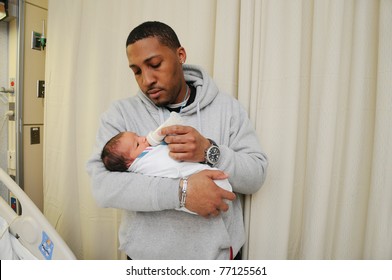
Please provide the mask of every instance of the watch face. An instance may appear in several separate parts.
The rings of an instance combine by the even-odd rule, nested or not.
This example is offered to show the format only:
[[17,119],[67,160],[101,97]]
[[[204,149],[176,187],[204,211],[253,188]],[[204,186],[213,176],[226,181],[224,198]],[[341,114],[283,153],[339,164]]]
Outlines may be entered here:
[[220,155],[220,151],[218,147],[214,146],[212,146],[209,150],[208,155],[208,159],[210,163],[215,164],[218,162]]

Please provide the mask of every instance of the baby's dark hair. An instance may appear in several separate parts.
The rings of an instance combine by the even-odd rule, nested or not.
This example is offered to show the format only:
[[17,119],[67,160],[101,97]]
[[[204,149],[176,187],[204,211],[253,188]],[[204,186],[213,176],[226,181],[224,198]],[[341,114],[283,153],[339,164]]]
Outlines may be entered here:
[[126,47],[142,39],[152,37],[156,37],[160,43],[172,49],[178,49],[181,45],[179,40],[174,30],[169,26],[161,22],[155,21],[147,21],[134,28],[130,33],[127,39],[126,43]]
[[129,167],[130,161],[121,154],[118,149],[118,145],[120,144],[119,138],[120,139],[124,133],[123,131],[110,139],[105,145],[102,151],[101,155],[101,159],[106,168],[110,171],[117,171],[122,172],[126,171]]

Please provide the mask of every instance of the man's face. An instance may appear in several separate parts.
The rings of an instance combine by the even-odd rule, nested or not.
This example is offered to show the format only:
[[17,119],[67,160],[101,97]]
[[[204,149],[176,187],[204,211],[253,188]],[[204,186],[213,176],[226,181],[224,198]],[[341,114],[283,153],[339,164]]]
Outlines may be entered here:
[[130,68],[134,71],[135,78],[142,92],[158,106],[165,106],[169,104],[175,104],[183,101],[184,95],[182,88],[184,79],[181,62],[184,61],[186,56],[184,48],[181,47],[175,50],[161,44],[157,38],[153,37],[149,37],[138,41],[128,46],[126,50]]

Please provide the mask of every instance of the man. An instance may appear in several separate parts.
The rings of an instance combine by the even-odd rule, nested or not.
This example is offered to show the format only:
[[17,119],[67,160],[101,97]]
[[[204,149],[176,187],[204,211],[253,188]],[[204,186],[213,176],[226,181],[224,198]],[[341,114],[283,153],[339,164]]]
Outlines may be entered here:
[[[92,180],[94,196],[100,206],[124,209],[119,235],[120,247],[131,259],[230,259],[239,252],[245,241],[243,217],[239,194],[251,194],[259,190],[264,180],[267,166],[267,158],[261,151],[255,132],[245,112],[236,99],[226,94],[221,93],[210,77],[199,66],[185,65],[186,51],[181,45],[174,31],[168,25],[158,22],[146,22],[133,29],[127,38],[126,51],[130,67],[140,88],[136,96],[114,102],[102,116],[97,137],[98,150],[88,162],[87,167]],[[170,126],[162,129],[161,133],[167,135],[165,141],[169,147],[171,157],[178,161],[203,162],[224,171],[212,170],[202,171],[187,178],[175,179],[145,176],[141,174],[110,172],[106,170],[100,158],[101,149],[109,139],[121,131],[133,131],[140,135],[145,135],[156,128],[168,118],[171,111],[176,111],[180,113],[186,126]],[[236,195],[217,186],[213,180],[228,178]],[[175,211],[180,205],[199,215]]]

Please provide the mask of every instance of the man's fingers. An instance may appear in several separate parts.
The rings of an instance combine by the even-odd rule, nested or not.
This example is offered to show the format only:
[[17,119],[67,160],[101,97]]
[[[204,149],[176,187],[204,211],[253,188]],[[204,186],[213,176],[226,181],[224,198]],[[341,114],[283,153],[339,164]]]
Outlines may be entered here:
[[223,202],[219,208],[220,211],[225,212],[229,209],[229,208],[228,204]]
[[182,134],[185,134],[189,132],[190,131],[188,126],[176,125],[172,125],[174,126],[169,126],[162,128],[160,132],[162,136],[163,135]]
[[236,199],[236,195],[230,191],[224,189],[215,184],[214,179],[225,179],[229,176],[222,171],[216,170],[204,170],[190,176],[188,180],[187,202],[186,206],[189,210],[193,211],[206,218],[214,217],[229,209],[229,201],[232,201]]
[[224,172],[219,170],[205,170],[201,172],[206,172],[206,175],[213,180],[221,180],[226,179],[230,176]]
[[231,201],[235,200],[236,196],[233,192],[227,191],[223,189],[222,190],[222,199],[226,199]]

